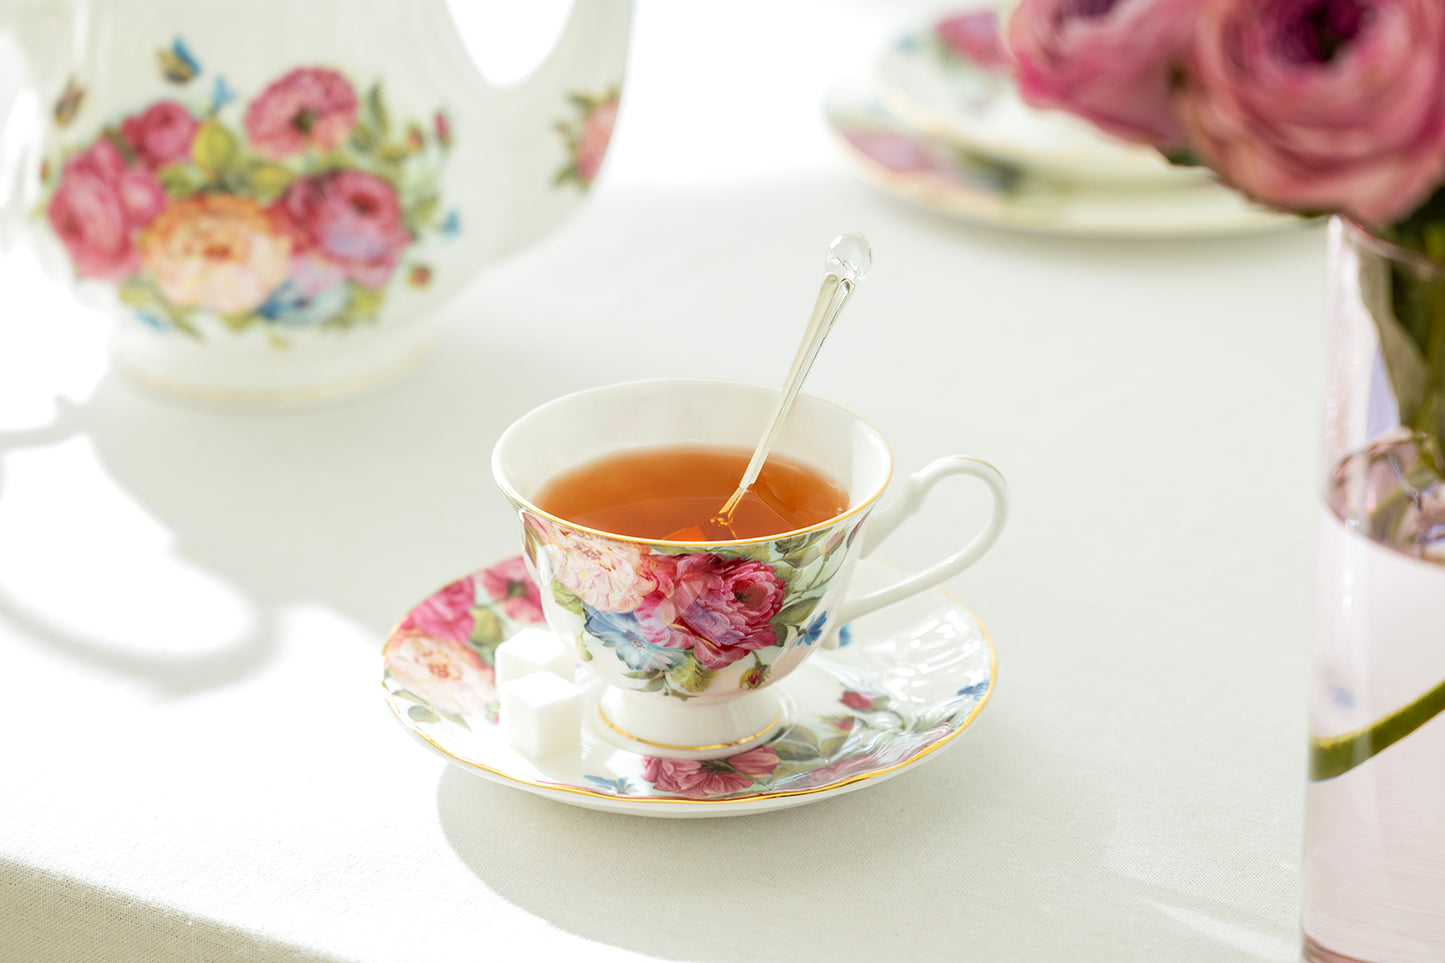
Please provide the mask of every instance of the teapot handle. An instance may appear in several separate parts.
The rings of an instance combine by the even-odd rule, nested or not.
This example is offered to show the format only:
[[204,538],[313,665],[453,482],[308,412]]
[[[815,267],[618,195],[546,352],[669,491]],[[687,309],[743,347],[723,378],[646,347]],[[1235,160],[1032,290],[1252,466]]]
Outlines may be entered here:
[[585,196],[606,151],[622,85],[634,0],[574,0],[569,19],[551,53],[529,76],[516,84],[500,86],[487,81],[474,66],[475,80],[496,121],[499,135],[507,141],[512,170],[508,200],[511,217],[493,252],[498,255],[510,252],[536,239],[571,213]]

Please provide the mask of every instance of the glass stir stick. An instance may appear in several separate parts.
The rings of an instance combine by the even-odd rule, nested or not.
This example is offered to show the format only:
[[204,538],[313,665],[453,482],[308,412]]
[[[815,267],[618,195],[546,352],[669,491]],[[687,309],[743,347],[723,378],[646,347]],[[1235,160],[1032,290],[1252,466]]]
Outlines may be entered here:
[[668,540],[693,540],[737,538],[732,526],[733,515],[739,503],[757,479],[796,399],[801,387],[837,317],[853,290],[866,275],[871,265],[871,247],[861,233],[854,232],[836,238],[829,246],[825,262],[826,273],[812,315],[769,420],[738,487],[721,508],[707,523],[707,528],[694,526],[667,535]]

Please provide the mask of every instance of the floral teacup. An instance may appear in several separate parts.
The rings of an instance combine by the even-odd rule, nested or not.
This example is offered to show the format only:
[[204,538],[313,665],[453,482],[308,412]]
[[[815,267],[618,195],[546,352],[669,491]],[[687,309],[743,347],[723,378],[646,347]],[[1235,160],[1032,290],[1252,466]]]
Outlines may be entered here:
[[[697,542],[640,539],[592,530],[544,512],[532,500],[547,481],[580,463],[625,449],[688,444],[751,449],[776,399],[776,388],[739,383],[679,380],[619,384],[570,395],[533,410],[505,431],[493,452],[494,479],[521,515],[526,561],[541,591],[548,625],[576,648],[584,664],[606,684],[597,706],[605,733],[621,746],[655,756],[686,758],[730,757],[768,740],[787,720],[786,702],[775,685],[817,649],[833,641],[840,626],[865,613],[933,587],[983,556],[1002,530],[1008,503],[1006,484],[994,467],[963,455],[940,458],[907,479],[899,496],[887,510],[871,514],[891,475],[891,455],[881,434],[853,414],[812,396],[800,395],[773,451],[821,469],[848,491],[848,506],[840,515],[812,527],[764,538]],[[949,557],[882,590],[851,598],[847,589],[855,563],[919,508],[927,492],[942,478],[970,475],[983,481],[994,497],[990,518],[980,533]]]

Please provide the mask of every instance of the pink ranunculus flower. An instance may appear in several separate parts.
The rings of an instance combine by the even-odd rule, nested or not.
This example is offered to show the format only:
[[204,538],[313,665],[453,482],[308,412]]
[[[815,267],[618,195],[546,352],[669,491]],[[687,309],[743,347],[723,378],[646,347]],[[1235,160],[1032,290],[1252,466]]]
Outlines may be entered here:
[[475,651],[463,642],[441,638],[426,632],[406,632],[394,638],[386,647],[385,662],[390,674],[406,689],[440,712],[468,716],[483,713],[494,696],[494,674]]
[[770,621],[781,608],[787,588],[771,565],[753,560],[729,559],[709,553],[674,556],[674,568],[659,579],[659,590],[646,597],[636,609],[640,620],[666,626],[671,636],[658,644],[691,649],[698,661],[707,669],[721,669],[745,657],[749,651],[776,645],[777,637]]
[[1343,210],[1369,225],[1384,226],[1411,213],[1445,177],[1445,7],[1437,0],[1325,0],[1308,4],[1293,0],[1222,0],[1207,7],[1200,20],[1191,71],[1181,98],[1182,116],[1193,146],[1225,179],[1262,202],[1298,210]]
[[180,307],[202,307],[220,314],[243,314],[256,308],[287,278],[290,269],[291,241],[277,230],[264,210],[251,199],[222,194],[200,194],[169,205],[140,236],[140,247],[144,266],[155,275],[158,287],[172,305]]
[[1005,69],[1012,64],[999,32],[997,12],[991,9],[983,9],[950,16],[938,22],[934,29],[941,41],[961,59],[992,71]]
[[548,557],[551,563],[553,577],[594,610],[607,613],[630,612],[636,609],[645,597],[659,587],[653,558],[633,543],[607,539],[548,525],[545,536]]
[[135,232],[151,223],[165,206],[166,199],[160,184],[148,172],[128,169],[119,150],[108,138],[100,138],[92,147],[68,159],[56,191],[47,205],[46,216],[68,254],[79,276],[116,282],[138,271],[141,258],[134,241]]
[[252,146],[258,154],[274,161],[302,153],[309,149],[324,151],[337,147],[345,141],[355,127],[357,114],[357,98],[352,85],[341,73],[327,68],[307,67],[291,70],[266,88],[249,105],[243,123]]
[[394,188],[386,180],[361,170],[340,170],[303,178],[292,184],[277,206],[282,220],[290,226],[296,254],[293,279],[306,294],[314,294],[347,278],[367,288],[380,289],[387,285],[401,256],[414,239],[402,224],[402,211]]
[[645,756],[642,777],[652,783],[655,789],[696,798],[730,795],[747,789],[756,781],[772,773],[779,764],[779,758],[772,746],[763,746],[725,759],[713,760],[676,760]]
[[477,604],[476,585],[471,576],[454,581],[435,593],[411,611],[398,627],[399,632],[420,632],[437,639],[465,643],[470,637],[474,627],[474,619],[470,612]]
[[1181,145],[1184,136],[1174,109],[1176,78],[1187,57],[1202,0],[1021,0],[1007,24],[1007,43],[1017,63],[1017,83],[1023,99],[1032,106],[1062,109],[1086,118],[1107,133],[1126,140],[1167,148]]
[[606,101],[591,110],[584,122],[576,144],[578,175],[584,184],[591,184],[599,172],[609,146],[619,106],[619,97],[614,95]]
[[503,611],[507,616],[517,621],[528,622],[541,622],[543,618],[540,593],[527,571],[524,560],[518,556],[481,571],[476,578],[481,587],[491,598],[498,600]]
[[121,124],[121,135],[134,151],[138,159],[147,169],[154,170],[166,165],[189,157],[195,136],[201,125],[182,105],[175,101],[168,100],[154,103],[141,113],[127,118]]

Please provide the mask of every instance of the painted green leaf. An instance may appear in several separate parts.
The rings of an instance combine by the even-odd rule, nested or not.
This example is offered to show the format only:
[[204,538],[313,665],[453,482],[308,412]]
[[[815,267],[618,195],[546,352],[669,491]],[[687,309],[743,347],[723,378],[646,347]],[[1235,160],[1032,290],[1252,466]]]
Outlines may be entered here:
[[118,288],[117,293],[120,300],[124,303],[133,307],[142,307],[151,305],[156,299],[155,293],[148,284],[135,278],[127,278]]
[[372,318],[380,309],[385,299],[385,291],[352,284],[351,289],[351,298],[348,307],[348,311],[354,318],[364,320]]
[[580,617],[584,617],[584,604],[578,597],[559,581],[554,579],[551,583],[551,590],[554,601],[562,608]]
[[200,173],[193,167],[188,164],[172,164],[161,168],[156,174],[166,195],[174,199],[184,199],[194,195],[199,189],[202,183]]
[[238,147],[235,136],[216,119],[212,118],[205,121],[198,130],[193,141],[191,151],[194,161],[204,170],[214,173],[226,173],[232,169],[237,159]]
[[404,212],[403,220],[405,227],[413,234],[419,234],[429,227],[435,219],[439,204],[439,199],[435,194],[423,198]]
[[793,725],[783,732],[780,737],[783,740],[807,744],[815,756],[821,754],[821,747],[817,736],[809,727],[798,725]]
[[381,84],[377,83],[372,86],[366,96],[366,105],[377,130],[383,139],[389,136],[390,124],[389,114],[383,99]]
[[488,606],[480,606],[470,610],[475,623],[470,638],[471,643],[488,665],[493,663],[495,649],[503,639],[505,634],[503,623],[497,613]]
[[263,203],[269,203],[280,197],[292,183],[295,175],[287,168],[279,164],[259,163],[249,167],[246,173],[246,179],[259,200]]
[[358,122],[353,129],[351,136],[351,144],[357,150],[364,153],[370,152],[379,142],[377,135],[369,125],[364,122]]
[[645,686],[640,690],[646,692],[654,692],[663,691],[666,687],[667,680],[664,675],[658,674]]
[[417,704],[410,706],[407,711],[407,714],[410,719],[419,723],[432,723],[440,721],[440,717],[433,710],[426,706]]
[[584,638],[582,633],[578,633],[575,644],[580,658],[585,662],[589,662],[593,660],[593,655],[584,643]]
[[248,313],[246,314],[220,315],[220,320],[228,327],[232,330],[238,332],[243,331],[261,319],[254,313]]
[[841,733],[825,740],[822,744],[822,754],[824,758],[832,759],[835,756],[847,741],[849,737],[849,733]]
[[771,745],[781,761],[787,761],[806,762],[818,759],[821,755],[820,749],[816,746],[789,740],[775,740]]
[[689,656],[684,662],[666,671],[667,680],[674,686],[686,692],[700,693],[706,690],[717,676],[717,671],[705,668],[695,657]]
[[810,598],[806,598],[792,603],[782,609],[773,619],[774,625],[787,626],[803,626],[812,616],[823,596],[819,595]]

